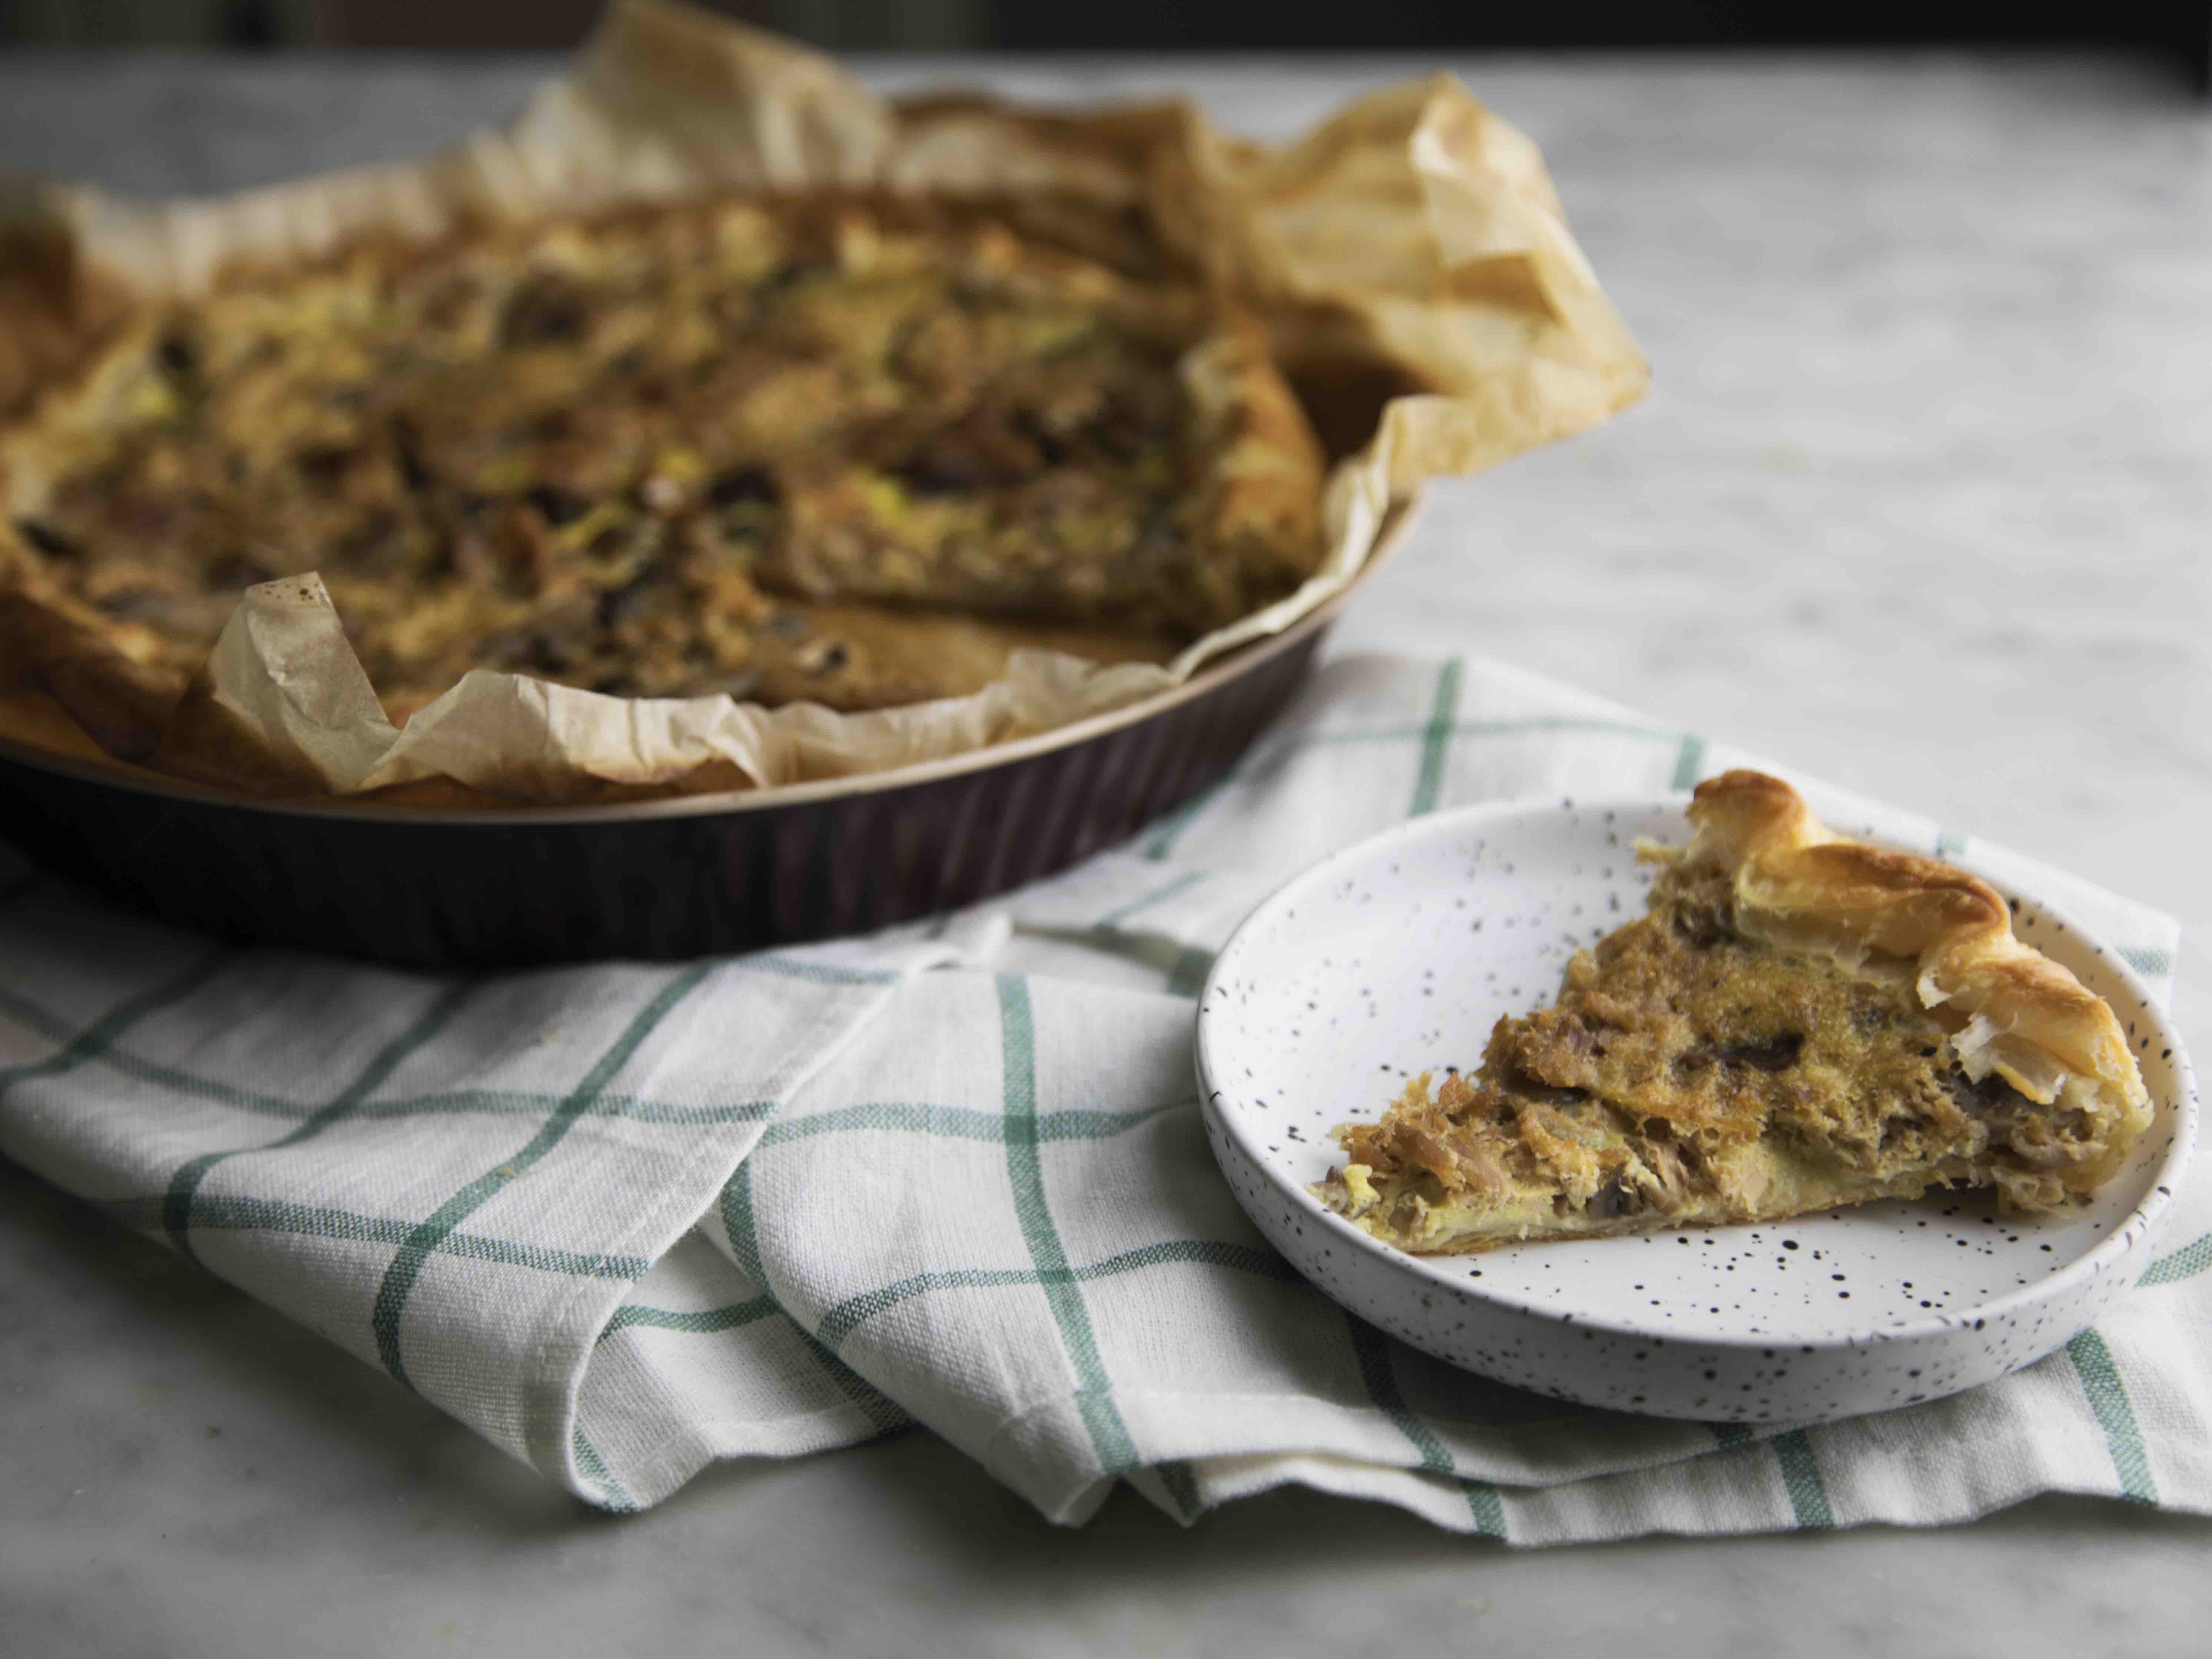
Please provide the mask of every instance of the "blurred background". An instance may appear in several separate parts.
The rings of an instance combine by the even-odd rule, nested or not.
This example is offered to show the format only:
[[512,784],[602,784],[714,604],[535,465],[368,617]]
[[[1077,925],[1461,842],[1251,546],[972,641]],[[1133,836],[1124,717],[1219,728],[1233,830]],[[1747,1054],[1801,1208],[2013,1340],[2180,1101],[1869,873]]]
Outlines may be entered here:
[[[1283,4],[1280,0],[1115,0],[1112,5],[1037,4],[1036,0],[707,0],[712,9],[835,48],[1175,49],[1644,48],[1838,44],[2084,46],[2156,56],[2201,82],[2212,58],[2212,8],[2200,0],[2118,0],[2048,8],[1930,0],[1587,0],[1575,7],[1473,5],[1446,0],[1355,0],[1341,4]],[[62,46],[331,46],[481,48],[568,46],[586,32],[598,0],[0,0],[0,43]]]

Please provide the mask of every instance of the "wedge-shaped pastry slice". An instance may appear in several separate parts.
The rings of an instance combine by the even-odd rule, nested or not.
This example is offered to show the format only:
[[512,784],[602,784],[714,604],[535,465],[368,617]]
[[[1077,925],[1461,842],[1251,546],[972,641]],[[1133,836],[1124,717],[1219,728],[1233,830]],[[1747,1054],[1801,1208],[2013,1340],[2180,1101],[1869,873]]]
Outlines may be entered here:
[[2147,1094],[2115,1015],[2067,970],[2014,937],[2006,902],[1978,878],[1941,863],[1839,837],[1823,827],[1787,784],[1758,773],[1735,770],[1698,787],[1687,848],[1640,848],[1659,866],[1647,913],[1573,957],[1553,1007],[1498,1021],[1476,1075],[1415,1079],[1379,1123],[1348,1123],[1335,1131],[1347,1161],[1315,1191],[1374,1236],[1414,1253],[1468,1252],[1515,1240],[1571,1238],[1759,1220],[1954,1186],[1995,1186],[2010,1207],[2054,1211],[2089,1193],[2116,1172],[2150,1116]]

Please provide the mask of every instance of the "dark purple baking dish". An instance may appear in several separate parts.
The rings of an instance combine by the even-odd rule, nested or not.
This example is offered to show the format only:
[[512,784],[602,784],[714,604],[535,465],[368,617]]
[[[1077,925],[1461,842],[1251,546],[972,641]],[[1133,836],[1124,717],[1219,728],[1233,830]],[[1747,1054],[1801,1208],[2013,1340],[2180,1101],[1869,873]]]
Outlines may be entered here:
[[1379,543],[1357,582],[1282,633],[1237,651],[1175,689],[1125,709],[986,750],[887,773],[783,788],[598,806],[485,811],[259,801],[115,771],[0,739],[0,833],[49,867],[174,923],[234,938],[435,968],[513,965],[607,957],[684,957],[870,930],[977,901],[1060,869],[1128,836],[1222,775],[1304,682],[1330,622],[1386,551]]

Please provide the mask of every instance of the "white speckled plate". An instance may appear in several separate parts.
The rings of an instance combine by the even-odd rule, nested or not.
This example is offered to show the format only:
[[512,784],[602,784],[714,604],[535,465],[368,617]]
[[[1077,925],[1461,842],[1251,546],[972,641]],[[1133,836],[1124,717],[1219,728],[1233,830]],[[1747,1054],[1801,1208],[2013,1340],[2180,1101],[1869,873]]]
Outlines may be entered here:
[[1642,911],[1649,876],[1632,852],[1638,836],[1679,842],[1687,833],[1680,799],[1627,803],[1509,803],[1417,820],[1330,859],[1288,884],[1249,918],[1216,961],[1200,1001],[1196,1054],[1209,1140],[1239,1200],[1276,1249],[1323,1291],[1370,1322],[1452,1363],[1516,1385],[1604,1407],[1708,1420],[1808,1422],[1955,1393],[2029,1363],[2070,1340],[2137,1276],[2189,1150],[2197,1114],[2191,1077],[2178,1037],[2121,961],[2024,895],[2014,895],[2017,931],[2109,1000],[2134,1042],[2157,1113],[2130,1165],[2086,1211],[2063,1218],[2006,1216],[1978,1192],[1844,1210],[1769,1225],[1502,1248],[1474,1256],[1416,1258],[1389,1248],[1324,1209],[1306,1190],[1334,1165],[1333,1125],[1379,1115],[1410,1073],[1475,1066],[1495,1019],[1550,1000],[1571,952]]

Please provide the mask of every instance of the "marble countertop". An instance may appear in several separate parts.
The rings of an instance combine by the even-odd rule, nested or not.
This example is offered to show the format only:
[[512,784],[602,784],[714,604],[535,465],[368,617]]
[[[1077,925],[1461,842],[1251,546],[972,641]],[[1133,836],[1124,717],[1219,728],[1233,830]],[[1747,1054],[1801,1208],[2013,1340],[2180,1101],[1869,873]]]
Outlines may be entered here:
[[[1583,245],[1655,362],[1653,394],[1613,427],[1433,495],[1395,567],[1339,629],[1334,649],[1492,652],[2050,860],[2172,910],[2187,930],[2176,1003],[2186,1035],[2205,1029],[2212,761],[2212,118],[2160,70],[2112,58],[1471,59],[1449,65],[1541,143]],[[1395,1511],[1288,1492],[1228,1508],[1187,1532],[1125,1496],[1080,1534],[1059,1531],[924,1432],[799,1462],[722,1468],[639,1518],[595,1516],[354,1359],[14,1169],[0,1164],[1,1645],[14,1654],[577,1653],[714,1644],[762,1653],[1392,1652],[1425,1639],[1511,1653],[1577,1638],[1705,1656],[2182,1651],[2201,1641],[2212,1524],[2050,1498],[1964,1528],[1632,1543],[1519,1554],[1438,1534]],[[543,61],[307,58],[241,63],[66,58],[0,59],[0,165],[148,191],[202,191],[420,150],[513,105]],[[1280,137],[1363,87],[1434,65],[1403,60],[899,61],[864,65],[886,87],[954,80],[1055,100],[1190,89],[1232,129]]]

